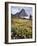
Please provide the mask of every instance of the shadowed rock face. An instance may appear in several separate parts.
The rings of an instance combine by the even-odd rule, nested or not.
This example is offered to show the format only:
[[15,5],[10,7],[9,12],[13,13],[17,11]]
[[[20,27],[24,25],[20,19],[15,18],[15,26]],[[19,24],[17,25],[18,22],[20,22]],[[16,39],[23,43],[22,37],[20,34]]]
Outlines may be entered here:
[[11,18],[13,16],[14,17],[21,18],[32,19],[32,15],[28,16],[28,15],[23,8],[20,12],[15,14],[16,15],[11,14]]
[[22,9],[19,14],[19,16],[28,16],[24,9]]
[[[14,16],[22,17],[20,16],[24,17],[22,16],[28,16],[24,9],[23,8],[20,12],[15,14]],[[12,13],[11,15],[13,15]]]

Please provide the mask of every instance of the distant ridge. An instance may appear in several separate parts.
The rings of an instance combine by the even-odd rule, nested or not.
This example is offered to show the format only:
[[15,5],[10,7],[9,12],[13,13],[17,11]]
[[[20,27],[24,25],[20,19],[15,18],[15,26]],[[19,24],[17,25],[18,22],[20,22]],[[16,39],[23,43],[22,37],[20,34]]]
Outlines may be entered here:
[[[30,15],[29,17],[28,15],[25,11],[23,8],[18,14],[18,11],[15,15],[13,14],[10,15],[15,16],[19,18],[22,18],[32,19],[32,16]],[[30,17],[31,17],[31,18],[30,18]]]

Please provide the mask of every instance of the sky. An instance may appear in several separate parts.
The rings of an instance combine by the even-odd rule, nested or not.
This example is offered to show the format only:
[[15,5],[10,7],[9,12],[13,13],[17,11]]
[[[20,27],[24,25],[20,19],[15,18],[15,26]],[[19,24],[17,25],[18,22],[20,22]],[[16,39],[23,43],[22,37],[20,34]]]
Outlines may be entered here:
[[12,14],[16,14],[16,13],[21,11],[23,8],[27,14],[30,15],[31,14],[32,16],[32,7],[16,7],[12,6],[11,8],[11,12]]

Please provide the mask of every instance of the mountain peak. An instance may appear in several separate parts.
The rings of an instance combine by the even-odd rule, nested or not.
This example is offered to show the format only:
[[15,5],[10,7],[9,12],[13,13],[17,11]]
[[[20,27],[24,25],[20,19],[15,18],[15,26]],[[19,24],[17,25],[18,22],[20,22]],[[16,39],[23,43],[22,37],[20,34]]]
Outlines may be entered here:
[[13,16],[16,16],[22,18],[28,16],[24,9],[20,9],[22,10],[18,13],[18,12]]
[[28,16],[24,9],[22,9],[19,14],[19,16]]
[[25,12],[25,10],[24,9],[20,10]]

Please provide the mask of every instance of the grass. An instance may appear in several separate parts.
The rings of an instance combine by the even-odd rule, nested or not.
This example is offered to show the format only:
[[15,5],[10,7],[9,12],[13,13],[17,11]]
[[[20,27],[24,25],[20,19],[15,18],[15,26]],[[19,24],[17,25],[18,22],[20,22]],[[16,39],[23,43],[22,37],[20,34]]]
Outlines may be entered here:
[[16,18],[12,18],[11,23],[11,32],[16,32],[16,35],[25,36],[27,37],[25,38],[32,38],[32,20],[22,19]]

